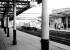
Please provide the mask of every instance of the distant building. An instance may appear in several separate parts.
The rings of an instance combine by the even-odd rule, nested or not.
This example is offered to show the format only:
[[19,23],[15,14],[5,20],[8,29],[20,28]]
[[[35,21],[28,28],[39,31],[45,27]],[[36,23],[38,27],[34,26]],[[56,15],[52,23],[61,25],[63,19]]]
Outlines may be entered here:
[[59,10],[54,11],[53,13],[49,15],[50,19],[50,23],[49,23],[51,28],[57,28],[60,24],[60,27],[63,27],[63,29],[69,29],[70,27],[70,8],[67,9],[67,7],[64,11],[64,9],[57,11]]

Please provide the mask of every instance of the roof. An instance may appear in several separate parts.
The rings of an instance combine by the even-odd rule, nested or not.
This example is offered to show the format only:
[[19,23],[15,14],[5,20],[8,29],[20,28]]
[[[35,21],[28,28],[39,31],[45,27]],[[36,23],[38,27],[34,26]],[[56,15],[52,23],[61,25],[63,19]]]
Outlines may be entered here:
[[[13,13],[14,15],[13,11],[14,13],[13,8],[13,0],[5,0],[0,0],[0,19],[4,17],[6,15],[10,15],[8,16],[13,17]],[[30,4],[30,1],[18,0],[16,0],[21,2],[17,2],[17,8],[16,6],[17,11],[16,9],[17,12],[17,16],[20,12],[24,11],[30,7],[29,2]],[[7,1],[8,1],[10,2],[8,3]],[[23,1],[23,2],[22,3],[22,1]],[[19,5],[20,5],[20,6],[19,7]],[[10,6],[10,7],[9,8],[9,6]],[[21,6],[23,7],[20,7]],[[23,9],[24,9],[24,10],[23,11]]]
[[48,16],[52,17],[65,17],[65,15],[53,13]]
[[21,19],[22,18],[26,18],[27,20],[27,18],[31,19],[29,18],[35,19],[33,18],[37,19],[37,17],[41,17],[42,15],[42,6],[35,6],[37,7],[33,7],[20,14],[16,17]]
[[70,9],[67,9],[67,11],[62,11],[58,13],[53,13],[48,16],[53,17],[55,16],[56,17],[68,17],[66,16],[70,17]]
[[[14,14],[13,12],[13,2],[14,0],[0,0],[0,19],[3,18],[3,16],[5,16],[5,15],[9,15],[9,17],[13,17]],[[26,12],[31,11],[29,8],[30,8],[30,2],[31,0],[16,0],[17,3],[17,6],[16,9],[18,9],[16,11],[18,11],[16,13],[18,15],[23,12],[26,11]],[[33,11],[35,12],[36,11],[36,13],[39,12],[39,10],[37,10],[38,11],[34,10],[32,11],[33,14]],[[35,0],[39,2],[39,1],[41,2],[40,0]],[[8,3],[8,1],[10,2]],[[8,4],[9,6],[7,6]],[[36,9],[38,9],[38,7]],[[28,8],[29,10],[27,10]],[[19,5],[21,5],[19,6]],[[32,9],[34,9],[32,8]],[[10,7],[9,7],[10,6]],[[27,10],[27,11],[26,10]]]

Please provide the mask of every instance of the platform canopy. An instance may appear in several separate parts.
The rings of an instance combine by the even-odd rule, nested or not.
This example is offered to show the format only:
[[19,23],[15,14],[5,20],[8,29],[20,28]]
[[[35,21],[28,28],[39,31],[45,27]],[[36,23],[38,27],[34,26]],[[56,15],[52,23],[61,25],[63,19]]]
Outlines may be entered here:
[[0,0],[0,2],[9,2],[7,1],[13,2],[14,1],[19,2],[23,2],[32,1],[30,0]]
[[53,13],[48,16],[53,17],[70,17],[70,8],[65,8],[61,9],[57,9],[53,10]]
[[53,13],[48,16],[52,17],[65,17],[65,15],[61,14]]
[[[14,12],[13,9],[13,1],[15,0],[0,0],[0,19],[4,18],[6,14],[7,15],[10,17],[13,17],[14,14],[12,13]],[[26,10],[30,8],[30,0],[16,0],[17,4],[16,7],[17,15],[18,15]]]
[[64,12],[58,13],[66,16],[70,16],[70,11],[66,11]]
[[[4,17],[2,16],[8,15],[10,17],[13,17],[14,13],[13,15],[13,1],[16,1],[14,0],[0,0],[0,19]],[[30,2],[33,0],[16,0],[17,5],[16,8],[16,12],[17,10],[16,14],[18,15],[27,10],[31,8],[30,6]],[[36,1],[41,3],[43,1],[41,0],[36,0]],[[31,11],[30,9],[29,11]],[[37,12],[39,12],[38,10]],[[8,2],[9,2],[9,3],[8,4]],[[10,6],[10,7],[9,8],[9,6]],[[34,9],[34,11],[35,11],[35,10]],[[12,19],[13,19],[14,18],[12,18]]]
[[42,4],[35,7],[33,7],[20,14],[17,16],[17,20],[19,17],[20,21],[22,17],[22,19],[37,19],[37,18],[42,16],[42,5]]

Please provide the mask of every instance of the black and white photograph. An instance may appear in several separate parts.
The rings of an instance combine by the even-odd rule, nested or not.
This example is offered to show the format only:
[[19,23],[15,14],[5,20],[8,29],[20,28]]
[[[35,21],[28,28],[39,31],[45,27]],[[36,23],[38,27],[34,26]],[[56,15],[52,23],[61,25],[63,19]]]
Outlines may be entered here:
[[0,0],[0,50],[70,50],[70,22],[69,24],[70,20],[70,0]]

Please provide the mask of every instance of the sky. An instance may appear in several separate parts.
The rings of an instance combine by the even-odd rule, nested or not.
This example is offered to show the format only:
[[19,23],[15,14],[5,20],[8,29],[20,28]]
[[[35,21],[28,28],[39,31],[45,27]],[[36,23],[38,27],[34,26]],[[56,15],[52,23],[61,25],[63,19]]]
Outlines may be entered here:
[[57,9],[66,8],[70,8],[70,0],[48,0],[47,4],[48,2],[48,6],[49,14],[53,11],[51,10]]

